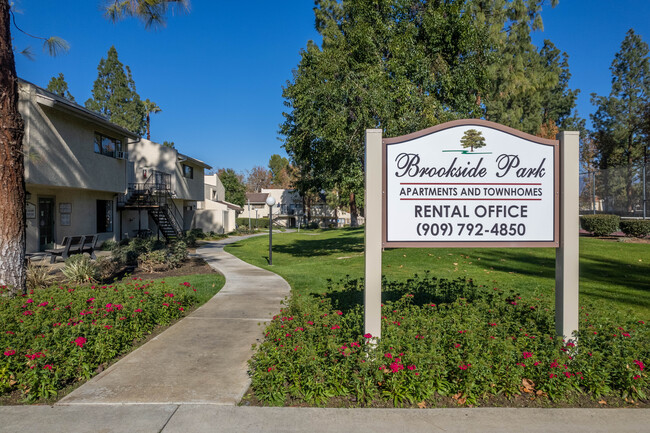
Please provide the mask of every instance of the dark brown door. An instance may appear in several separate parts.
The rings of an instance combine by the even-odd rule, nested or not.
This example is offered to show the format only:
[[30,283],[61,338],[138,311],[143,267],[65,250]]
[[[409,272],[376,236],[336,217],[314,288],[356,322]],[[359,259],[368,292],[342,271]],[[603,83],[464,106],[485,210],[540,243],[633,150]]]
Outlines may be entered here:
[[44,198],[40,197],[38,201],[38,209],[39,215],[38,219],[39,227],[39,238],[40,250],[42,251],[49,248],[53,248],[54,244],[54,225],[55,221],[54,208],[54,198]]

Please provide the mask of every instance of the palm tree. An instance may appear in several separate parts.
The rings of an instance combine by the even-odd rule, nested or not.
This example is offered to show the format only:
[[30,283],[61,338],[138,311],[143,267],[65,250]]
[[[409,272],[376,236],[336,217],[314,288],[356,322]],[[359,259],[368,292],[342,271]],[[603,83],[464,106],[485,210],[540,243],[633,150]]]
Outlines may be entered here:
[[147,140],[150,140],[150,115],[151,113],[155,114],[160,112],[162,111],[158,105],[154,102],[151,101],[147,98],[144,102],[146,113],[146,126]]
[[[0,151],[0,222],[0,250],[2,254],[0,261],[0,286],[8,286],[11,293],[16,294],[20,291],[26,292],[25,243],[25,188],[24,159],[22,151],[22,139],[24,135],[24,123],[18,109],[18,78],[16,73],[11,34],[11,8],[9,0],[0,0],[0,90]],[[189,8],[189,0],[111,0],[105,9],[107,17],[114,21],[131,16],[140,18],[147,28],[165,25],[167,13],[172,9],[183,11]],[[60,38],[35,38],[45,40],[45,47],[53,55],[57,49],[66,46]]]

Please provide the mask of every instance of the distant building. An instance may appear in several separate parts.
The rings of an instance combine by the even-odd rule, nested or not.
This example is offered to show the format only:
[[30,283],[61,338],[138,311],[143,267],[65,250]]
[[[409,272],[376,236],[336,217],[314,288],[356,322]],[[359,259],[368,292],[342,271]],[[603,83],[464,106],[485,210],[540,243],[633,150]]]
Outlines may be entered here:
[[206,232],[212,231],[220,234],[232,232],[236,229],[236,219],[238,214],[244,210],[241,207],[225,201],[225,189],[217,174],[205,175],[204,196],[204,200],[197,203],[197,209],[194,215],[192,223],[192,228],[198,228]]
[[[274,223],[281,226],[290,227],[297,227],[300,223],[304,224],[315,222],[321,227],[342,227],[351,223],[351,214],[340,209],[332,209],[326,202],[324,195],[320,195],[308,203],[304,203],[301,195],[297,190],[289,189],[262,189],[260,193],[246,193],[247,203],[244,204],[243,211],[240,217],[247,218],[268,218],[269,208],[266,204],[267,197],[272,196],[277,203],[273,206]],[[363,224],[363,218],[359,217],[359,223]]]

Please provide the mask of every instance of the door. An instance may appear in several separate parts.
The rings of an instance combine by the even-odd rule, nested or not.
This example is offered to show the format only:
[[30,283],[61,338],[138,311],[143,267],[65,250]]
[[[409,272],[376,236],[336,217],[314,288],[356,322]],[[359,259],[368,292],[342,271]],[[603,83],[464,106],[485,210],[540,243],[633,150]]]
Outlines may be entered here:
[[54,247],[54,225],[55,221],[54,204],[54,198],[49,198],[39,197],[38,204],[38,208],[39,215],[38,219],[39,229],[39,247],[40,251]]

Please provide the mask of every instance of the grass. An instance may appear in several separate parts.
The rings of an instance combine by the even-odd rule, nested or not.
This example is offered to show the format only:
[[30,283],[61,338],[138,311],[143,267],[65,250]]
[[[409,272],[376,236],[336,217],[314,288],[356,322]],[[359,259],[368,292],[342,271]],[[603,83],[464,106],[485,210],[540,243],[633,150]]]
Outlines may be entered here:
[[197,303],[195,304],[197,308],[202,305],[218,293],[225,283],[225,277],[218,273],[211,273],[207,274],[196,274],[184,276],[177,276],[152,279],[154,281],[162,280],[171,287],[176,286],[185,282],[189,282],[196,290]]
[[[412,248],[408,249],[388,249],[383,254],[383,275],[389,279],[404,280],[428,270],[436,277],[453,279],[459,277],[473,279],[477,284],[492,285],[505,289],[513,289],[531,297],[537,293],[552,294],[554,289],[555,251],[550,248],[473,249],[469,248],[437,249]],[[337,281],[348,275],[353,278],[361,278],[363,274],[363,228],[277,234],[273,235],[273,266],[268,266],[268,238],[264,236],[250,238],[225,247],[227,251],[253,265],[268,269],[280,275],[288,281],[295,293],[303,294],[324,292],[330,279]],[[611,308],[630,313],[643,319],[650,319],[650,245],[618,242],[582,236],[580,240],[580,289],[581,303],[592,302],[595,308],[604,311]]]

